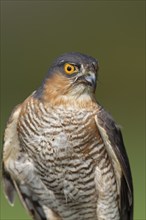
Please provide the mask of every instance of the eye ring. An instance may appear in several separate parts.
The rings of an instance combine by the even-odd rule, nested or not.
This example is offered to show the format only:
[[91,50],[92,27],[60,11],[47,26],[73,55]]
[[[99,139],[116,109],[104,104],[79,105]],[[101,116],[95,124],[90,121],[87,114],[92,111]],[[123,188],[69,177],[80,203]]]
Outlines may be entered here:
[[67,63],[64,65],[64,69],[67,74],[72,74],[76,72],[77,72],[77,71],[74,65],[72,64]]

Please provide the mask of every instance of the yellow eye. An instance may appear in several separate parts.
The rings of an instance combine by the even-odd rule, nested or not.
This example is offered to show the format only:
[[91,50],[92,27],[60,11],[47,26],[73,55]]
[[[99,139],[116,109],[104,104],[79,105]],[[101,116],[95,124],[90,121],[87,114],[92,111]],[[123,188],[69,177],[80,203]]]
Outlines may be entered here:
[[65,72],[68,74],[73,74],[74,72],[78,72],[77,71],[74,65],[67,63],[66,63],[64,67]]

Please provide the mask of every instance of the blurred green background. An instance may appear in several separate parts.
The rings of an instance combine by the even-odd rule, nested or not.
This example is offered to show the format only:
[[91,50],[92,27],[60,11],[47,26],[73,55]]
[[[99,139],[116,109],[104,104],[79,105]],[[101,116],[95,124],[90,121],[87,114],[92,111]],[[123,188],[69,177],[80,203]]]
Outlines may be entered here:
[[[145,150],[144,146],[145,126],[144,122],[145,106],[145,13],[145,1],[40,1],[2,1],[1,3],[1,124],[1,135],[2,137],[6,122],[13,107],[24,100],[29,94],[39,86],[41,81],[46,73],[49,66],[55,57],[65,52],[76,51],[89,54],[98,58],[100,65],[99,81],[96,95],[99,101],[113,116],[117,122],[121,125],[126,147],[129,157],[133,176],[135,196],[135,220],[145,220],[145,189],[146,185],[145,180]],[[30,219],[17,198],[14,208],[10,207],[3,195],[1,190],[1,219],[6,220],[11,219],[15,220],[26,219]]]

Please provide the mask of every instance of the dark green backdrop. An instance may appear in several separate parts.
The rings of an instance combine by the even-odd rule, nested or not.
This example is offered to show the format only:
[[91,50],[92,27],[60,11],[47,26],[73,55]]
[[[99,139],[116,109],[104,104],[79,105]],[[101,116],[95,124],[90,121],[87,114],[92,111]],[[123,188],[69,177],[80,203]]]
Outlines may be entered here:
[[[100,65],[100,76],[96,95],[101,104],[108,110],[122,127],[125,142],[131,165],[133,177],[135,193],[135,220],[145,219],[145,174],[144,121],[145,106],[144,105],[144,91],[145,87],[144,83],[145,53],[145,41],[144,37],[145,28],[144,11],[145,1],[40,1],[9,1],[3,0],[1,3],[1,97],[1,129],[3,134],[5,124],[11,111],[14,106],[24,100],[38,85],[47,71],[49,65],[54,58],[63,52],[76,51],[89,54],[98,58]],[[12,209],[8,204],[2,193],[1,196],[1,219],[10,219],[17,220],[29,218],[17,199],[14,207]]]

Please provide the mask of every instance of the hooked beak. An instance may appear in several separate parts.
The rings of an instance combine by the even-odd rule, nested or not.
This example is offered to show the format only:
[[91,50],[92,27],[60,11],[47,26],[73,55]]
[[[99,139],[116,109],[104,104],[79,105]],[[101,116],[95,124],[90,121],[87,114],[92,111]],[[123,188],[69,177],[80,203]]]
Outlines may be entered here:
[[80,83],[82,83],[91,87],[95,90],[96,88],[96,77],[94,72],[90,72],[86,73],[86,74],[79,77],[78,77],[77,81]]
[[85,74],[85,80],[86,80],[88,85],[94,88],[96,87],[96,77],[94,73],[93,72],[89,72],[86,76]]

